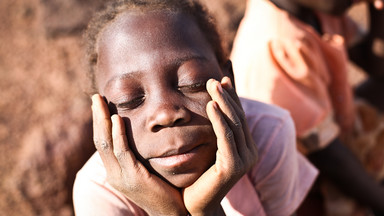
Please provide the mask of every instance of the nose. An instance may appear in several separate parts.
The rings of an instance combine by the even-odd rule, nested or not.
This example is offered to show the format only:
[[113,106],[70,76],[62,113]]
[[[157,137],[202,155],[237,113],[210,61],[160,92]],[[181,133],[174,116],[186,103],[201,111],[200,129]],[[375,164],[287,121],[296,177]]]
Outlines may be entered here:
[[190,121],[191,117],[191,113],[184,106],[179,103],[176,103],[175,100],[171,100],[159,100],[151,107],[152,111],[148,119],[148,124],[149,130],[153,132],[157,132],[164,128],[171,127],[179,126],[184,124]]

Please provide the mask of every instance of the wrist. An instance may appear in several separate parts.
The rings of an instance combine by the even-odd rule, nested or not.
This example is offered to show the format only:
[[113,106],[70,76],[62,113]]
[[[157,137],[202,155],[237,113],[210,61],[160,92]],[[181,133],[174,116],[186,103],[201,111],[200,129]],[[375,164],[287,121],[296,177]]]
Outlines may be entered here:
[[183,206],[175,205],[171,205],[167,207],[169,208],[155,208],[147,206],[143,207],[140,207],[150,216],[171,216],[190,215],[188,211],[186,209],[184,205]]
[[225,216],[225,213],[221,205],[220,205],[216,208],[212,209],[208,211],[207,210],[200,212],[189,213],[187,216]]
[[150,216],[178,216],[182,215],[191,216],[191,214],[190,214],[185,210],[180,210],[176,211],[178,210],[172,212],[168,212],[164,213],[166,212],[153,211],[149,211],[145,210],[146,213]]

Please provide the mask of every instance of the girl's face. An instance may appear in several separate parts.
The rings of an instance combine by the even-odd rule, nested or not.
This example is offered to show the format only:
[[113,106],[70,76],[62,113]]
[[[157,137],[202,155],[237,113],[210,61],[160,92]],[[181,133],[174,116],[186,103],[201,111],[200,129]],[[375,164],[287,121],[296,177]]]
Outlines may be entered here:
[[151,12],[146,14],[138,12],[127,12],[120,15],[104,29],[99,38],[98,44],[98,51],[99,55],[97,68],[96,81],[99,92],[108,100],[111,112],[117,112],[125,121],[130,148],[134,151],[137,158],[150,170],[177,187],[184,188],[191,184],[214,163],[217,148],[216,143],[216,137],[206,113],[206,105],[211,99],[205,88],[205,84],[209,78],[221,79],[223,74],[212,48],[193,19],[187,15],[168,12]]

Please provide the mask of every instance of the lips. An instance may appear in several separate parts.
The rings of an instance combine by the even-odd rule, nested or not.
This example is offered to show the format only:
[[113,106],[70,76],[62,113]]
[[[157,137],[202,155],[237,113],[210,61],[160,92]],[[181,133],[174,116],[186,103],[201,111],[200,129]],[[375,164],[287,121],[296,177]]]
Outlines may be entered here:
[[198,151],[201,147],[203,145],[198,145],[200,146],[195,147],[190,150],[184,151],[183,150],[177,151],[171,151],[164,154],[162,155],[164,156],[151,158],[150,157],[149,162],[153,165],[155,165],[160,166],[166,169],[171,169],[177,167],[184,166],[182,165],[187,164],[198,158]]

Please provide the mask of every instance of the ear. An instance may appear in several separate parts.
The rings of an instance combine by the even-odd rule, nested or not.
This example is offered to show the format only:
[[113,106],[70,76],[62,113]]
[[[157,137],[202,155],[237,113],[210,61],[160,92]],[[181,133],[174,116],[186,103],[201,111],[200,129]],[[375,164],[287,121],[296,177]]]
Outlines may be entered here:
[[235,83],[235,81],[234,76],[232,64],[231,60],[228,59],[224,65],[222,67],[222,71],[224,75],[224,76],[228,76],[231,80],[233,86],[236,90]]

